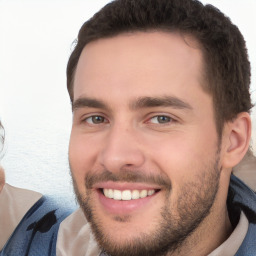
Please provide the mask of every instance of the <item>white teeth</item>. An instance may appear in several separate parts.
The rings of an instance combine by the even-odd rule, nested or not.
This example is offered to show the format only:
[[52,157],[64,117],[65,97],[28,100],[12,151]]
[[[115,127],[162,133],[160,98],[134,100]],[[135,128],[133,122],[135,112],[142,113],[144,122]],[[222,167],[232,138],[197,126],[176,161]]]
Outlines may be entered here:
[[147,195],[147,190],[144,190],[140,191],[140,198],[145,198]]
[[116,200],[121,200],[122,198],[122,192],[119,190],[114,190],[113,199]]
[[153,195],[156,191],[154,190],[140,190],[142,191],[136,190],[125,190],[123,191],[119,190],[107,189],[103,189],[103,192],[106,197],[109,198],[116,200],[135,200],[141,198],[145,198],[145,197]]
[[140,197],[140,192],[137,190],[133,190],[132,193],[132,199],[139,199]]
[[132,196],[131,195],[131,191],[130,190],[126,190],[122,192],[122,200],[131,200]]
[[111,189],[109,189],[108,192],[109,198],[113,198],[114,196],[114,191]]
[[114,193],[112,189],[103,189],[103,192],[105,196],[109,198],[113,198],[114,197]]
[[147,192],[148,196],[153,195],[155,191],[154,190],[150,190]]

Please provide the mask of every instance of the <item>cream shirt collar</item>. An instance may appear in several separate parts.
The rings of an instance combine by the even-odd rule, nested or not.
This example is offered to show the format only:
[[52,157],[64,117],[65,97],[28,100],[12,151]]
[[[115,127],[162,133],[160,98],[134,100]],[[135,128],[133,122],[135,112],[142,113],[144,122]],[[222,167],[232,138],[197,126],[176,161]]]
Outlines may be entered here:
[[80,208],[69,216],[61,223],[58,234],[56,252],[57,256],[68,256],[72,255],[81,256],[95,256],[99,255],[101,251],[98,246],[91,231],[90,226],[85,217],[83,212]]
[[246,235],[248,230],[249,224],[248,220],[243,212],[241,210],[240,218],[239,222],[234,230],[227,240],[217,248],[211,253],[207,256],[234,256],[236,252],[237,252],[243,241]]
[[26,213],[42,196],[42,194],[29,190],[18,188],[5,184],[0,194],[0,250],[2,249],[17,226]]
[[[68,256],[72,255],[81,256],[95,256],[100,255],[101,250],[99,248],[95,240],[91,231],[90,226],[85,217],[81,209],[79,209],[68,217],[61,223],[58,236],[57,245],[57,256]],[[211,253],[207,256],[234,256],[237,251],[241,245],[246,235],[248,228],[249,224],[247,219],[243,212],[241,212],[240,220],[238,224],[228,239]]]

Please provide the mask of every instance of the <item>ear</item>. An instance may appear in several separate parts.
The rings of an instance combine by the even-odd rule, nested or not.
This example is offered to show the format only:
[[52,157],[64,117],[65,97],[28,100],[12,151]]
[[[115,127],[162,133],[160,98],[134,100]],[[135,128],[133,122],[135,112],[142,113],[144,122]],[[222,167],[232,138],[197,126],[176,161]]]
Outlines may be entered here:
[[251,120],[250,115],[246,112],[240,112],[236,118],[229,122],[224,125],[223,134],[223,146],[222,150],[224,150],[222,165],[223,168],[232,168],[236,165],[241,161],[248,150],[250,142],[251,134]]

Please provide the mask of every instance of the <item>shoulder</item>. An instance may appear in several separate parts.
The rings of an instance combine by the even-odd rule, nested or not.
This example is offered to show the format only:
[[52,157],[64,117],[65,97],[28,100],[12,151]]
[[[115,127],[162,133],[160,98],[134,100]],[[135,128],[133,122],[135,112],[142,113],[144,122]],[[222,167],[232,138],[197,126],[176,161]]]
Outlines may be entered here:
[[61,224],[59,230],[57,242],[57,256],[81,255],[85,256],[94,255],[94,256],[99,255],[101,251],[96,242],[91,230],[90,226],[85,217],[80,207],[79,209],[66,218]]
[[233,173],[238,177],[254,191],[256,191],[256,158],[252,152],[250,151],[248,151],[248,152],[242,160],[238,165],[234,167]]
[[[56,244],[58,229],[61,222],[64,219],[71,213],[72,209],[67,209],[62,205],[57,203],[53,198],[44,196],[36,192],[14,188],[8,185],[4,187],[4,191],[7,190],[7,194],[9,194],[9,198],[15,198],[16,204],[9,201],[11,210],[18,207],[14,205],[19,205],[20,201],[25,198],[25,202],[29,196],[31,205],[30,205],[29,209],[23,209],[23,215],[16,225],[13,231],[9,237],[8,241],[4,244],[1,255],[56,255]],[[31,198],[35,198],[33,202],[31,200]],[[20,195],[17,195],[18,191]]]
[[5,184],[0,194],[0,219],[5,220],[0,222],[0,230],[5,231],[0,233],[0,250],[1,250],[21,220],[27,212],[42,196],[41,194],[33,191],[19,188],[8,185],[10,184]]
[[230,214],[229,212],[230,217],[234,217],[238,213],[242,211],[245,215],[249,223],[247,232],[242,244],[239,249],[235,255],[237,256],[248,255],[254,255],[256,248],[256,242],[255,244],[256,238],[256,193],[250,188],[242,181],[238,178],[232,175],[230,184],[229,195],[228,205],[230,206]]

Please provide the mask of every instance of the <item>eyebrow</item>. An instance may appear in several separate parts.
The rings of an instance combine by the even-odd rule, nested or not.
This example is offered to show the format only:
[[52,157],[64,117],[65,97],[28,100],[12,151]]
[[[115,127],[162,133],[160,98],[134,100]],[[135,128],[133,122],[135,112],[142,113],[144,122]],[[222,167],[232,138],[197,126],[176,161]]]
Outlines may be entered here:
[[82,98],[78,98],[77,101],[76,99],[72,105],[72,111],[76,110],[80,108],[84,108],[86,107],[91,108],[95,108],[108,109],[107,105],[102,102],[102,101],[96,99],[84,97]]
[[143,97],[139,98],[130,104],[130,108],[134,110],[141,108],[158,107],[172,107],[178,109],[187,109],[191,110],[193,109],[191,105],[188,103],[176,97],[172,96],[165,96],[163,97]]
[[[141,97],[134,100],[128,105],[131,110],[135,110],[143,108],[156,107],[172,107],[178,109],[186,109],[193,110],[192,106],[188,103],[176,97],[172,96],[165,96],[161,97]],[[107,110],[109,110],[109,108],[103,101],[91,98],[85,97],[81,97],[83,98],[77,98],[72,105],[72,111],[76,110],[80,108],[99,108]]]

